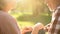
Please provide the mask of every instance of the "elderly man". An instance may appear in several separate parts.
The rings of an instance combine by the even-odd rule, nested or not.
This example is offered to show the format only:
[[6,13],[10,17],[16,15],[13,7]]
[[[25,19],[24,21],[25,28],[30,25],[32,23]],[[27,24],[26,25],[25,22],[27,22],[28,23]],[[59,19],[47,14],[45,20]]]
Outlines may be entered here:
[[60,0],[46,0],[46,3],[48,7],[52,13],[52,19],[50,24],[49,24],[45,27],[41,24],[37,24],[34,28],[32,32],[32,34],[36,34],[34,33],[38,34],[38,31],[43,28],[46,30],[48,30],[48,34],[60,34]]
[[8,10],[9,11],[14,8],[15,4],[16,4],[16,0],[0,0],[0,34],[21,34],[20,30],[15,19],[10,15],[8,14]]

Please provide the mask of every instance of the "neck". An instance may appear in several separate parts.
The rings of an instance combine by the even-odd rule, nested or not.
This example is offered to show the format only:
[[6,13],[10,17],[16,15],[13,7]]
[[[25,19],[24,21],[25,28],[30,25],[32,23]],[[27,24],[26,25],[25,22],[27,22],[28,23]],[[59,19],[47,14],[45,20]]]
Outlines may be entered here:
[[7,13],[8,13],[8,11],[10,10],[6,9],[1,10],[5,12]]
[[1,11],[8,13],[8,10],[0,10]]

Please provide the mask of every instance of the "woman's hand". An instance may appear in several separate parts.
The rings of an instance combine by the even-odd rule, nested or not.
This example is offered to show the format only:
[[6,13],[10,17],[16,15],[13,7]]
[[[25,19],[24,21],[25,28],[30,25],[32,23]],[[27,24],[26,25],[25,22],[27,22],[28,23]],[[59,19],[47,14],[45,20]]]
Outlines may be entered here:
[[39,30],[44,28],[44,25],[41,23],[37,23],[36,25],[35,23],[34,29],[35,29]]
[[44,27],[45,26],[41,23],[38,23],[34,25],[33,29],[31,34],[38,34],[39,30],[43,29]]
[[22,30],[22,34],[24,34],[28,32],[31,32],[32,31],[32,27],[28,26],[29,27],[24,27]]

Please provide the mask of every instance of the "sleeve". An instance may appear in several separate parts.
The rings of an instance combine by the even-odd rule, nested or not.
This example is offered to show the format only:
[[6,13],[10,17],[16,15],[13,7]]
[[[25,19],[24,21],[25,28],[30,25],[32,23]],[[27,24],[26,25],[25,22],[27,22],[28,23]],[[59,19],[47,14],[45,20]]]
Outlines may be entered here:
[[8,15],[7,16],[5,15],[6,16],[1,16],[0,19],[0,28],[2,33],[5,34],[21,34],[21,32],[17,24],[16,20],[12,17]]
[[[60,34],[60,17],[59,15],[57,22],[56,26],[55,24],[54,34]],[[54,27],[53,25],[52,29]],[[51,29],[51,31],[52,31],[52,30]]]
[[57,8],[53,14],[52,17],[53,15],[52,19],[51,23],[52,21],[52,25],[50,30],[49,33],[50,34],[58,34],[59,33],[60,34],[59,32],[60,28],[60,8]]

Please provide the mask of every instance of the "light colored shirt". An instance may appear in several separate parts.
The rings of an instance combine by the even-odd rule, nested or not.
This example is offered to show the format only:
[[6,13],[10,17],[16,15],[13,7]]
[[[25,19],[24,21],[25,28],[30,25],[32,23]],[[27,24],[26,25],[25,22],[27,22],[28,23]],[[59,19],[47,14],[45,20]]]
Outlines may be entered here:
[[7,13],[6,12],[0,11],[0,34],[21,34],[20,30],[15,19]]

